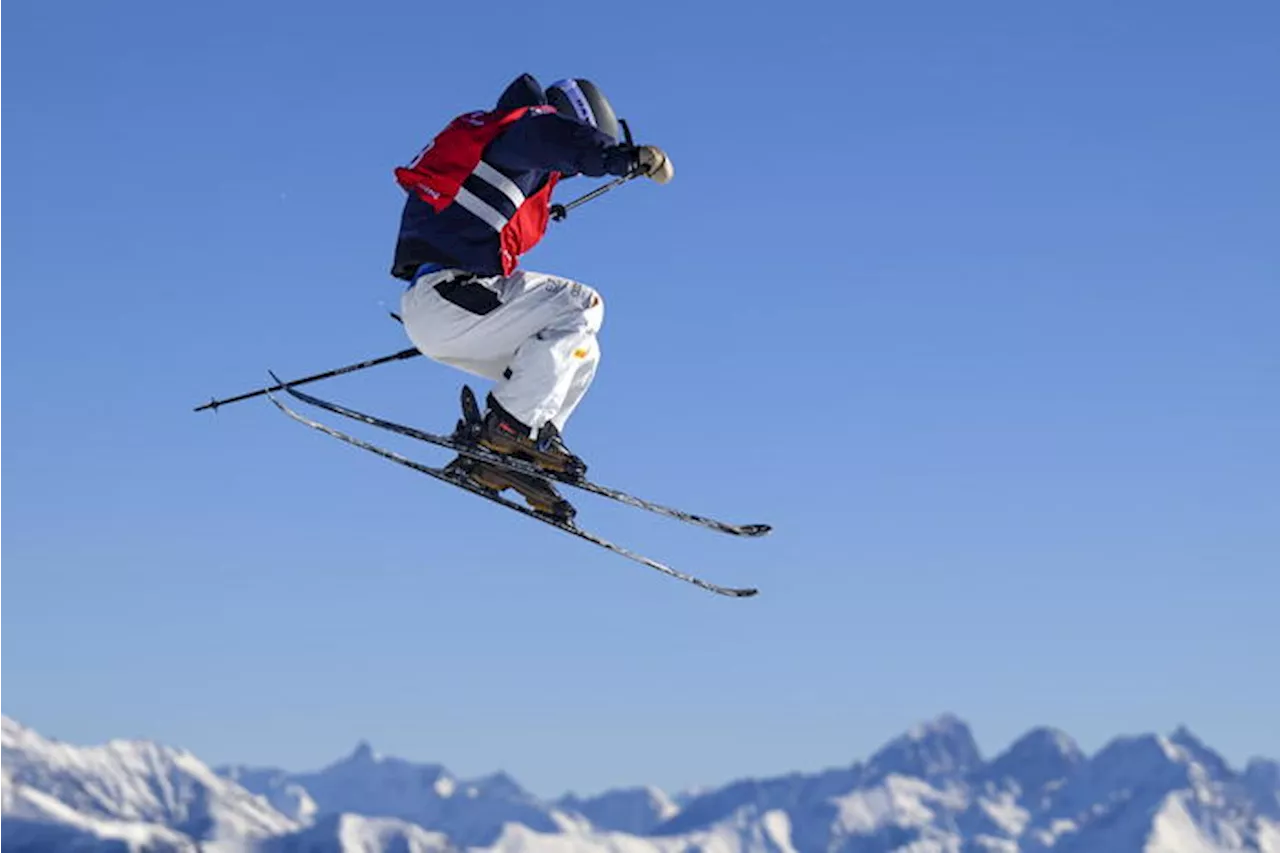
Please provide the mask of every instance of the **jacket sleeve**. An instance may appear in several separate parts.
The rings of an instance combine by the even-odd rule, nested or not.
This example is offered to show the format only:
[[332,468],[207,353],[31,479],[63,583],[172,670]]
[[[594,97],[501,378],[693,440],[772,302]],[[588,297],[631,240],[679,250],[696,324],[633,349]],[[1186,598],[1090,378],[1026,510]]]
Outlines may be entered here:
[[635,147],[617,143],[591,126],[557,114],[530,115],[516,122],[490,145],[484,157],[495,165],[518,171],[532,170],[560,172],[566,176],[581,174],[593,177],[627,174],[636,165]]

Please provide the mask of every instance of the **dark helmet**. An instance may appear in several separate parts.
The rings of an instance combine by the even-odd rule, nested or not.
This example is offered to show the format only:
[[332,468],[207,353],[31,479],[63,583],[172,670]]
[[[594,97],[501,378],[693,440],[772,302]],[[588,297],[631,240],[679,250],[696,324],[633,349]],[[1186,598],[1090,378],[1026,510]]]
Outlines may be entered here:
[[546,90],[547,101],[562,115],[579,120],[597,129],[617,142],[619,138],[619,124],[613,109],[605,96],[591,81],[580,78],[570,78],[552,83]]

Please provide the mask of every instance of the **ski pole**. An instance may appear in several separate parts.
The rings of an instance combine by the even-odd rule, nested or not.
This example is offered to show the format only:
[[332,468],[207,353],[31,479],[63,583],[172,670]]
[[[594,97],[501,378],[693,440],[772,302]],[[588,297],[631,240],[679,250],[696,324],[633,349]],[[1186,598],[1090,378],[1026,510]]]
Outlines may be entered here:
[[299,379],[220,400],[215,399],[192,410],[197,412],[207,409],[216,410],[219,406],[240,401],[283,389],[287,386],[300,385],[364,369],[388,362],[416,357],[422,354],[415,348],[409,348],[396,353],[339,368]]
[[566,217],[569,210],[584,204],[629,181],[646,173],[638,168],[584,195],[565,204],[555,204],[551,206],[551,218],[556,221],[562,221]]

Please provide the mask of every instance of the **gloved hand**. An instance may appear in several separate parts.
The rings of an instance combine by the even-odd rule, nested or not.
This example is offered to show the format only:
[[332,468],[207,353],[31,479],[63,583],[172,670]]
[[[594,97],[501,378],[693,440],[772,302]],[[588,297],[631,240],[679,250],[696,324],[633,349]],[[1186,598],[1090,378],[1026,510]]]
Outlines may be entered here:
[[667,184],[674,176],[674,167],[671,161],[662,149],[651,145],[644,145],[637,148],[637,162],[647,177],[659,184]]

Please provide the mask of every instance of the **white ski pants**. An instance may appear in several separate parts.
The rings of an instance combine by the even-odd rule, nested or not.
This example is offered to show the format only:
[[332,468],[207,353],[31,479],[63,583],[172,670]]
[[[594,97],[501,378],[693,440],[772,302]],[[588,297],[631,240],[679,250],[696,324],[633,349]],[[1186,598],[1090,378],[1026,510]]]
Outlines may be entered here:
[[[600,356],[597,335],[603,321],[604,303],[597,292],[581,283],[541,273],[516,270],[511,276],[477,277],[449,292],[450,282],[462,273],[457,270],[440,270],[419,276],[401,298],[401,318],[411,342],[428,358],[498,382],[492,392],[499,405],[536,432],[549,421],[561,431],[594,377]],[[443,285],[453,302],[436,288]]]

